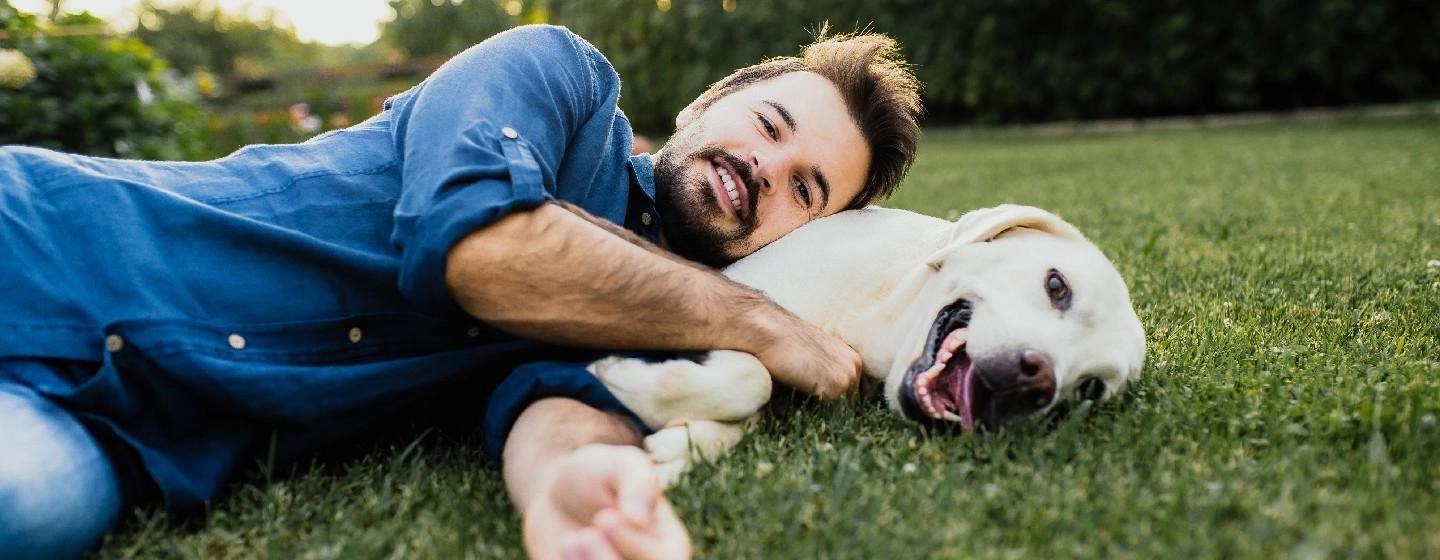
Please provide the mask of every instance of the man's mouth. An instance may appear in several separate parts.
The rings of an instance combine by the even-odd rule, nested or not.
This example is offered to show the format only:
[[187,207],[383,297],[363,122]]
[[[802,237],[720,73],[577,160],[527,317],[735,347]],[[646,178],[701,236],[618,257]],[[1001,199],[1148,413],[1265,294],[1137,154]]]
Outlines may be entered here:
[[927,338],[925,349],[906,371],[897,397],[902,411],[907,418],[921,423],[956,422],[967,432],[975,430],[979,410],[983,410],[993,393],[977,373],[973,362],[965,350],[973,305],[967,300],[958,300],[940,310]]
[[730,208],[738,219],[743,221],[747,215],[748,207],[748,191],[744,177],[732,164],[723,157],[717,157],[711,160],[711,164],[716,174],[718,182],[715,186],[716,192],[722,203],[728,203]]

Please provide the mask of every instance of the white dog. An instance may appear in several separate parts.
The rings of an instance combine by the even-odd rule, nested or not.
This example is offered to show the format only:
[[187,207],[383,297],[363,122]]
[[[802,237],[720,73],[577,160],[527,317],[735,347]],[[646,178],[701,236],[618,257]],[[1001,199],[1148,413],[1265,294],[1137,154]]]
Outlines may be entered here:
[[[1109,398],[1140,374],[1145,352],[1144,334],[1122,278],[1102,253],[1071,225],[1043,209],[1006,205],[967,213],[954,223],[902,210],[871,208],[846,212],[812,222],[725,269],[726,276],[761,291],[798,316],[853,345],[861,355],[866,375],[884,382],[884,396],[892,410],[921,423],[957,422],[967,432],[979,426],[992,429],[1078,397]],[[589,369],[655,432],[644,441],[667,485],[673,484],[697,459],[712,458],[732,447],[770,397],[771,379],[757,358],[737,351],[713,351],[701,362],[678,360],[656,363],[630,358],[610,358],[593,363]]]

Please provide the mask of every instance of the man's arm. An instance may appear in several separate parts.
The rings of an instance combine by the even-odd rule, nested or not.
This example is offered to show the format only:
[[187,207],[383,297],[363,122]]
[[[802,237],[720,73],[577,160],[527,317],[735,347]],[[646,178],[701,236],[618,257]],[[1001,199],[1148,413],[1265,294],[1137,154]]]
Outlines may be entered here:
[[512,500],[524,518],[524,541],[529,557],[539,559],[582,557],[586,558],[673,559],[690,557],[690,539],[685,527],[663,495],[650,458],[638,448],[641,436],[628,421],[568,398],[546,398],[534,403],[519,416],[503,451],[504,475]]
[[823,397],[836,397],[851,388],[860,376],[860,356],[847,344],[810,326],[755,291],[688,262],[633,244],[552,203],[528,211],[516,212],[462,239],[447,254],[446,284],[458,304],[477,318],[519,336],[552,343],[596,348],[682,350],[732,349],[756,355],[780,383]]

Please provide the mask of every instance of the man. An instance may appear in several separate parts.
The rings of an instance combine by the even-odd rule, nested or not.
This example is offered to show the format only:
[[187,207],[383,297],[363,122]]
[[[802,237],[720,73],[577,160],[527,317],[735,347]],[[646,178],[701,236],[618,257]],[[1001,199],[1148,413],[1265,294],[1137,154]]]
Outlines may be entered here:
[[677,118],[678,131],[655,157],[630,157],[631,131],[617,107],[620,80],[596,49],[559,27],[531,26],[504,32],[456,57],[367,122],[296,145],[250,147],[211,163],[173,163],[102,160],[11,146],[0,154],[0,296],[0,512],[0,557],[64,557],[82,554],[133,504],[159,500],[175,512],[200,510],[238,466],[259,457],[282,465],[444,395],[463,395],[483,409],[487,450],[501,456],[507,484],[525,519],[527,549],[536,557],[688,556],[688,535],[655,486],[633,418],[583,367],[596,354],[575,349],[744,350],[759,356],[778,381],[823,397],[844,392],[859,376],[859,358],[849,347],[709,270],[607,231],[607,221],[705,264],[718,265],[747,254],[815,217],[863,205],[893,189],[910,164],[918,134],[916,84],[887,39],[875,35],[818,43],[801,59],[780,59],[746,69],[716,84]]

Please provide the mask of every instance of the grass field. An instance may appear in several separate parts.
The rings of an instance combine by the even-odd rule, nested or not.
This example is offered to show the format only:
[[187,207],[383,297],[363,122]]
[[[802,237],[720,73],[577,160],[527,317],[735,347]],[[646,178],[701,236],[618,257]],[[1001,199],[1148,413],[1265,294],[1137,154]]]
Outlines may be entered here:
[[[1106,251],[1128,281],[1150,344],[1144,377],[1114,402],[1087,407],[1049,426],[1030,424],[992,434],[927,433],[889,416],[879,403],[860,401],[806,407],[766,422],[730,456],[699,468],[670,496],[688,523],[702,557],[715,558],[1440,558],[1440,261],[1440,118],[1400,119],[1345,119],[1147,132],[1052,135],[939,129],[927,131],[919,161],[901,194],[888,204],[944,217],[1005,201],[1045,206],[1076,224]],[[518,517],[505,499],[497,471],[466,434],[430,434],[411,447],[402,443],[272,482],[257,474],[228,490],[201,524],[144,514],[106,542],[98,557],[289,558],[519,558]]]

